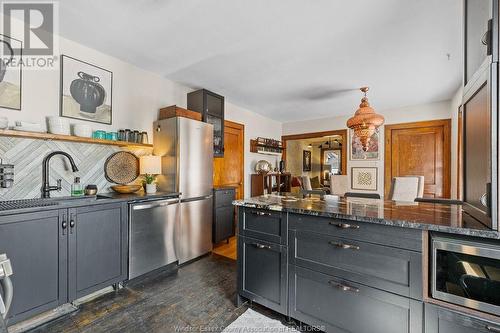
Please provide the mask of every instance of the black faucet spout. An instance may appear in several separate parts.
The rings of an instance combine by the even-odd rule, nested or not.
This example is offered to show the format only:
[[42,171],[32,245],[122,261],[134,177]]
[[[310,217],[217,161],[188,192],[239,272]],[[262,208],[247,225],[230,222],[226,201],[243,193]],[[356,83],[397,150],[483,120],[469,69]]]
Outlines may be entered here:
[[72,157],[72,156],[65,152],[61,151],[55,151],[50,153],[43,159],[42,168],[42,181],[43,183],[41,191],[42,193],[42,198],[50,198],[50,192],[56,190],[61,191],[60,180],[57,186],[50,186],[49,182],[50,180],[49,169],[50,171],[49,163],[52,157],[56,155],[61,155],[66,157],[69,161],[73,172],[77,172],[78,170],[77,166]]

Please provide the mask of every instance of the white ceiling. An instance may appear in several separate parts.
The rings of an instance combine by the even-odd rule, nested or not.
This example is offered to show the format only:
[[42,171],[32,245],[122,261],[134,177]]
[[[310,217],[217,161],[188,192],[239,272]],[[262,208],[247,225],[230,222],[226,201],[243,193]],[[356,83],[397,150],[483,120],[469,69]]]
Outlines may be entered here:
[[231,102],[283,122],[352,114],[359,103],[360,93],[353,89],[366,85],[371,87],[369,95],[372,104],[378,111],[450,99],[460,84],[462,75],[461,38],[461,0],[273,0],[73,0],[60,2],[60,29],[63,36],[157,73],[163,76],[194,88],[203,87],[223,95]]

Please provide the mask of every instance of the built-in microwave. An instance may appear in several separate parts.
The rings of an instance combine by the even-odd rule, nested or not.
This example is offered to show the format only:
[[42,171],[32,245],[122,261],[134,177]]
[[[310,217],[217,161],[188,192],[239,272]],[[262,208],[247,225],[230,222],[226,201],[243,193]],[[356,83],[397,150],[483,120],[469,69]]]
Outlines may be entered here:
[[433,298],[491,314],[500,315],[500,241],[473,241],[461,238],[453,238],[445,236],[434,235],[431,239],[432,257],[431,292]]

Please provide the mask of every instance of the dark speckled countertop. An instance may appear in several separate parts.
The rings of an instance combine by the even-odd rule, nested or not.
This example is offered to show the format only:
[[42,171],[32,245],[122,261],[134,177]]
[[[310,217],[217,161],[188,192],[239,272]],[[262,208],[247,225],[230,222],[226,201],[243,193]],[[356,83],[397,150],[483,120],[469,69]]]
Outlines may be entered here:
[[289,196],[265,195],[232,202],[235,206],[239,206],[318,216],[336,218],[401,227],[444,232],[465,235],[500,239],[500,233],[489,228],[478,222],[467,222],[462,219],[462,210],[460,205],[437,204],[431,203],[399,202],[377,199],[347,198],[331,196],[325,201],[314,198],[299,199]]
[[[100,193],[96,196],[70,197],[56,197],[48,199],[40,199],[43,201],[47,200],[55,203],[54,205],[44,206],[38,206],[27,208],[4,210],[0,210],[0,216],[15,214],[35,212],[48,210],[69,208],[93,205],[108,204],[118,202],[129,202],[129,203],[141,201],[157,200],[175,197],[178,197],[181,193],[159,192],[152,194],[147,194],[140,190],[139,192],[130,194],[106,193]],[[0,218],[0,223],[2,222]]]

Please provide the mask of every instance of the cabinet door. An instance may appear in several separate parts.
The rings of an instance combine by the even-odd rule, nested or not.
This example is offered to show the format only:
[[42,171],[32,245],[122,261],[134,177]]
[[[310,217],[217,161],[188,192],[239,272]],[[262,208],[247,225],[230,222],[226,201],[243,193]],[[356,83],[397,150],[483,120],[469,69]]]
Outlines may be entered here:
[[206,117],[206,122],[213,125],[213,141],[214,153],[214,157],[219,157],[223,156],[224,150],[224,122],[223,118],[221,118],[207,114]]
[[449,310],[443,308],[435,305],[425,304],[425,333],[485,333],[500,332],[500,323],[495,323],[489,322],[463,314]]
[[25,214],[19,214],[8,216],[2,216],[0,224],[0,253],[6,253],[11,262],[13,270],[12,280],[14,291],[13,302],[9,314],[9,325],[56,307],[67,302],[67,287],[66,283],[67,273],[67,238],[66,234],[67,230],[61,226],[66,219],[66,211],[49,211]]
[[303,322],[327,332],[348,333],[422,333],[422,321],[423,303],[349,281],[291,265],[289,286],[290,294],[290,316]]
[[493,0],[464,0],[465,22],[465,30],[464,35],[465,43],[465,83],[468,83],[469,81],[487,58],[488,54],[488,42],[492,42],[487,40],[487,32],[493,28],[489,25],[489,21],[493,16]]
[[70,225],[69,232],[69,297],[70,301],[84,296],[117,282],[125,280],[127,275],[126,249],[127,239],[127,212],[125,204],[119,203],[81,207],[69,210]]
[[216,243],[220,242],[233,236],[234,234],[234,209],[232,206],[215,208],[214,223],[213,238],[213,242]]
[[238,240],[238,251],[239,255],[238,266],[238,287],[239,295],[244,297],[278,312],[287,315],[287,249],[285,247],[267,242],[240,236]]

